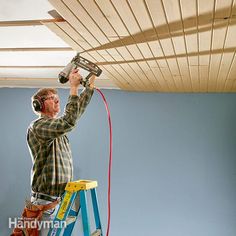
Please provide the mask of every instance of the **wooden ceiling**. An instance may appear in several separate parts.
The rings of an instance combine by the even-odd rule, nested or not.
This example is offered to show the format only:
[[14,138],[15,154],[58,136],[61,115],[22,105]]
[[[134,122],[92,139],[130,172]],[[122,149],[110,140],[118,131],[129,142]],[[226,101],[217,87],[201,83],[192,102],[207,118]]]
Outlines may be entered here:
[[[71,49],[80,53],[84,57],[98,64],[103,70],[103,74],[99,78],[97,86],[108,88],[116,88],[129,91],[172,92],[236,92],[236,61],[235,57],[236,41],[236,10],[235,1],[229,0],[122,0],[48,0],[55,10],[50,13],[55,19],[39,21],[45,26],[62,39],[68,47],[57,51],[62,51]],[[46,79],[40,81],[39,78],[31,78],[45,85]],[[55,83],[57,74],[50,79],[51,83]],[[59,70],[66,64],[58,66]],[[4,76],[5,83],[9,77]],[[26,82],[30,83],[30,75]],[[3,81],[0,77],[0,86]],[[52,53],[52,49],[46,53]],[[31,69],[36,67],[32,65]]]

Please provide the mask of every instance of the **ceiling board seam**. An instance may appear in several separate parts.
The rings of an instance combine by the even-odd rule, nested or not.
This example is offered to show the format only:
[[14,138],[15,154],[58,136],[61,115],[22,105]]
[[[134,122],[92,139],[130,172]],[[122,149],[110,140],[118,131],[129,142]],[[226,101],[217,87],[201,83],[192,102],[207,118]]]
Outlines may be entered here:
[[196,0],[196,17],[197,25],[196,23],[197,33],[197,47],[198,57],[197,55],[198,61],[198,78],[197,76],[198,80],[198,90],[195,92],[200,92],[200,70],[199,65],[200,67],[199,51],[200,45],[199,47],[200,42],[199,37],[199,22],[198,15],[199,13],[198,0]]
[[[80,19],[77,15],[72,8],[73,7],[71,7],[65,3],[65,0],[61,0],[61,1],[64,5],[74,16],[77,20],[88,33],[96,40],[98,44],[102,45],[103,43],[98,40],[97,37],[94,36],[94,34],[92,34],[91,29],[90,31],[87,27]],[[100,30],[100,26],[99,28],[96,23],[95,24],[103,35],[104,37],[104,33]],[[84,8],[79,1],[76,2],[85,10]],[[89,14],[90,19],[93,23],[95,22],[93,18],[92,20],[92,18]],[[89,43],[91,47],[93,46],[91,45],[93,44]],[[79,33],[76,29],[75,30]],[[83,38],[85,39],[84,36]]]
[[[80,52],[81,53],[85,52],[86,50],[84,47],[84,46],[78,44],[76,40],[71,36],[70,35],[63,27],[63,26],[57,23],[56,24],[60,29],[62,31],[76,43],[79,47],[80,48],[84,51]],[[73,30],[84,40],[86,39],[73,27],[70,23],[66,21],[66,24]],[[88,43],[90,47],[91,47],[90,43]]]
[[[200,77],[199,62],[199,32],[198,23],[199,25],[198,16],[198,0],[196,0],[195,3],[196,13],[195,11],[196,15],[196,30],[197,46],[197,84],[198,84],[196,88],[195,78],[192,77],[192,81],[193,81],[195,89],[194,88],[193,92],[200,92]],[[192,72],[191,75],[192,76]]]
[[[167,67],[170,73],[175,86],[176,88],[175,82],[171,73],[170,67],[166,57],[168,57],[165,54],[162,44],[160,41],[160,38],[154,23],[154,21],[148,7],[148,3],[147,5],[146,0],[144,0],[145,2],[146,7],[147,7],[150,20],[153,27],[159,43],[160,47],[161,50],[163,55],[164,55],[163,59],[164,59],[167,65]],[[169,84],[168,85],[168,80],[166,79],[164,74],[157,60],[156,62],[157,64],[159,69],[160,69],[161,74],[169,90],[171,90]]]
[[[226,75],[224,86],[223,90],[225,91],[226,89],[226,84],[230,73],[232,69],[233,63],[235,59],[236,51],[234,50],[233,56],[231,61],[229,69]],[[231,17],[229,17],[229,25],[231,21]],[[232,88],[233,83],[232,83],[230,91]],[[232,15],[232,10],[231,13]]]
[[[124,81],[128,84],[122,86],[124,87],[128,86],[133,87],[125,78],[116,68],[115,69],[113,65],[111,65],[110,68],[113,68],[111,69],[115,70],[116,73],[122,78],[122,82],[121,83],[120,81],[117,76],[117,80],[122,84],[123,81],[124,83]],[[104,68],[111,74],[116,78],[113,74],[113,73],[109,71],[109,66],[108,68],[102,67]]]
[[212,54],[213,40],[214,24],[215,15],[216,7],[216,0],[214,0],[213,10],[212,19],[213,17],[211,28],[211,41],[210,46],[209,61],[208,77],[207,82],[207,92],[209,92],[210,75],[210,69],[212,58]]
[[[235,48],[234,52],[230,66],[230,67],[227,74],[224,87],[224,92],[226,88],[225,89],[226,86],[226,82],[227,84],[228,77],[232,69],[233,62],[235,61],[236,50]],[[234,86],[236,80],[234,80],[234,81],[231,85],[230,91],[231,90],[233,90],[233,86]],[[230,22],[233,20],[230,16],[229,18]],[[231,10],[231,14],[232,16],[232,12]],[[235,4],[235,1],[234,2]]]
[[[234,52],[230,66],[227,74],[226,77],[223,90],[226,91],[226,84],[229,79],[228,78],[230,73],[232,69],[232,67],[235,61],[236,61],[235,54],[236,56],[236,52]],[[231,86],[229,90],[232,90],[233,86],[235,82],[235,80],[231,85]]]
[[[78,47],[83,49],[84,51],[84,48],[76,42],[73,38],[73,37],[70,36],[57,22],[54,24],[65,34],[77,45],[78,45]],[[71,27],[73,28],[72,25]]]
[[[45,23],[45,24],[47,27],[61,38],[61,35],[58,35],[56,31],[49,27],[52,25],[57,28],[57,30],[61,31],[65,36],[66,34],[66,38],[67,37],[76,45],[77,45],[78,48],[81,48],[74,39],[69,36],[71,35],[69,35],[61,28],[59,24],[55,22],[56,23],[49,23],[51,24]],[[68,42],[63,38],[64,41],[71,46],[69,42]]]
[[127,71],[123,69],[124,68],[119,65],[117,65],[117,66],[121,68],[124,73],[121,74],[119,71],[118,69],[117,71],[116,65],[112,65],[111,65],[113,69],[115,69],[119,75],[123,77],[124,79],[128,84],[130,86],[135,90],[136,90],[133,84],[133,80],[129,74],[130,73],[125,72]]
[[[134,75],[135,73],[135,78],[138,78],[142,84],[143,86],[143,81],[141,80],[139,76],[129,63],[122,63],[124,64],[119,64],[120,68],[121,66],[123,70],[126,71],[125,65],[126,66],[127,65],[131,70],[131,72],[132,70]],[[136,86],[140,88],[141,90],[142,88],[142,86],[140,87],[139,83],[135,82]],[[131,76],[131,80],[133,81],[132,78]],[[146,88],[143,89],[146,90]]]
[[[198,30],[199,42],[199,88],[201,92],[208,92],[208,86],[209,76],[210,72],[209,67],[211,52],[211,47],[213,31],[213,20],[210,25],[210,26],[207,27],[209,28],[208,32],[204,32],[208,34],[207,40],[205,37],[206,42],[204,42],[204,36],[204,35],[200,33],[199,34],[200,30]],[[208,15],[211,18],[209,19],[213,19],[214,15],[215,4],[215,0],[213,2],[212,0],[207,3],[207,5],[207,9],[210,5],[209,6],[208,4],[211,4],[211,6],[210,10],[208,9],[209,12]],[[204,24],[200,21],[204,19],[202,16],[205,13],[201,14],[201,4],[200,0],[199,1],[199,6],[198,10],[199,10],[198,14],[199,18],[198,17],[199,21],[198,27],[202,27],[200,26]],[[207,46],[203,46],[203,43],[208,46],[207,47],[208,50],[209,48],[209,53],[205,58],[200,55],[200,53],[202,49],[202,47],[206,47]],[[200,61],[202,60],[207,60],[207,63]],[[206,24],[206,22],[203,23]]]
[[[127,74],[128,78],[131,78],[127,80],[128,79],[126,79],[122,76],[126,82],[130,85],[131,83],[128,81],[131,80],[132,82],[131,88],[132,86],[134,89],[133,84],[133,80],[132,79],[126,71],[119,65],[116,66],[119,66],[124,73],[125,74]],[[117,73],[121,74],[119,72],[119,70],[117,70],[117,67],[116,69],[114,64],[112,64],[110,65],[114,68],[113,69],[117,71]]]
[[[57,7],[61,7],[59,6],[57,6],[58,2],[59,3],[63,9],[61,9],[62,12],[59,11],[60,14],[61,12],[61,15],[68,15],[68,18],[74,19],[75,20],[87,31],[93,40],[95,40],[99,45],[99,41],[85,28],[83,24],[77,17],[67,6],[62,0],[57,0],[56,3],[55,2],[54,0],[49,0],[49,1],[57,10]],[[87,38],[86,40],[85,37],[75,28],[71,22],[71,20],[69,19],[69,22],[68,20],[66,21],[75,31],[76,32],[89,44],[91,48],[93,48],[91,42],[89,42]],[[54,3],[56,5],[55,7]]]
[[[135,43],[136,43],[129,31],[129,30],[126,25],[119,13],[115,6],[114,5],[112,1],[111,0],[111,4],[114,10],[120,19],[124,27],[131,37],[134,42]],[[130,51],[128,47],[125,45],[124,45],[125,47],[128,51],[135,61],[136,61],[136,60],[133,55]],[[146,87],[145,82],[144,84],[143,80],[140,81],[143,83],[144,87]],[[137,62],[135,62],[138,66],[139,66]],[[140,49],[136,46],[138,50]],[[121,41],[122,43],[123,45],[123,41]],[[143,71],[141,67],[140,69]],[[131,66],[132,70],[133,70],[133,69]],[[135,70],[134,73],[136,73]],[[140,79],[139,76],[138,78]]]
[[[162,44],[160,40],[161,39],[168,38],[166,37],[160,37],[160,36],[157,31],[157,27],[155,27],[154,21],[151,15],[150,11],[149,10],[150,18],[151,22],[154,28],[154,30],[156,34],[161,50],[163,55],[164,55],[164,59],[167,65],[167,67],[169,71],[170,74],[175,86],[175,88],[177,88],[173,77],[171,71],[167,58],[167,56],[165,54]],[[157,62],[163,77],[166,82],[167,85],[170,90],[170,88],[168,84],[168,80],[166,79],[164,74],[158,62]],[[164,10],[163,8],[162,6],[162,10]],[[170,36],[170,34],[167,35]]]
[[103,66],[100,67],[109,74],[110,74],[113,79],[114,83],[117,84],[118,87],[122,88],[126,88],[126,86],[122,84],[122,82],[117,78],[112,74],[114,73],[112,73]]
[[[139,79],[140,77],[140,80],[142,80],[141,77],[143,76],[144,77],[148,77],[144,74],[146,73],[142,70],[141,69],[140,73],[136,73],[135,66],[139,68],[136,69],[140,68],[138,69],[142,68],[139,63],[140,62],[136,62],[134,63],[129,63],[129,65],[133,68],[134,72]],[[149,87],[148,86],[146,90],[149,91],[150,91]],[[155,87],[153,86],[152,90],[155,90]]]
[[[172,35],[171,33],[169,24],[167,15],[165,9],[163,2],[163,0],[161,0],[161,4],[163,9],[164,14],[166,23],[168,30],[168,32],[170,36],[171,43],[173,48],[174,54],[176,57],[176,53],[175,48],[173,42]],[[179,64],[176,58],[175,61],[176,61],[179,73],[179,74],[181,78],[182,87],[184,88],[182,76],[180,70]],[[174,77],[172,77],[174,81],[175,85],[176,85]],[[178,89],[177,86],[176,88]]]
[[[135,63],[138,64],[130,51],[126,45],[124,45],[122,40],[118,34],[116,30],[109,21],[104,14],[102,10],[99,5],[95,2],[95,3],[100,11],[101,11],[102,15],[104,16],[106,20],[112,28],[117,35],[121,41],[122,44],[130,54],[132,58],[133,58]],[[114,5],[111,2],[111,6],[112,6],[114,11],[115,11],[117,15],[120,19],[123,25],[129,34],[129,32],[127,28],[117,11]],[[136,72],[130,65],[130,64],[127,63],[127,64],[132,71],[137,75],[137,77],[143,85],[146,90],[146,86],[143,81]],[[135,85],[139,86],[135,80],[132,80],[137,84]],[[125,64],[127,60],[125,59],[124,58],[125,62]],[[122,57],[123,59],[123,56]]]
[[[220,59],[220,65],[218,69],[216,80],[216,91],[218,91],[219,81],[219,74],[222,67],[222,60],[223,58],[225,45],[228,32],[230,19],[230,16],[227,20],[226,35],[225,33],[224,41],[223,45],[222,52]],[[232,8],[234,1],[235,0],[232,0],[231,4],[230,15],[231,17],[232,13]]]
[[[112,28],[117,35],[119,37],[116,31],[112,26],[105,16],[103,12],[97,3],[94,1],[94,2],[96,6],[103,16],[104,18],[107,22]],[[86,12],[94,22],[104,35],[106,37],[107,37],[105,33],[101,30],[100,26],[96,23],[89,13],[80,2],[81,7],[86,11]],[[115,48],[114,48],[119,55],[125,60],[125,59],[119,51]],[[112,44],[114,43],[107,38],[108,41]],[[116,63],[117,63],[117,60],[114,59]],[[136,83],[135,80],[134,83]],[[122,66],[121,68],[123,69]],[[131,66],[130,68],[132,69]]]
[[189,79],[190,81],[191,91],[193,91],[192,78],[190,70],[189,56],[187,48],[186,36],[185,31],[183,20],[182,8],[181,5],[180,0],[178,0],[179,7],[179,11],[181,19],[182,29],[184,30],[182,30],[184,38],[184,42],[186,57],[188,69]]
[[112,75],[112,77],[116,78],[114,82],[117,80],[117,82],[118,80],[120,84],[122,84],[121,88],[122,86],[123,88],[127,86],[128,85],[124,84],[122,83],[125,82],[129,85],[129,82],[122,76],[120,74],[116,69],[112,67],[116,72],[117,73],[119,74],[123,81],[122,82],[111,73],[107,70],[107,68],[103,66],[103,67],[108,73]]
[[[120,14],[114,5],[114,4],[111,0],[111,3],[114,9],[119,17],[125,28],[134,42],[137,49],[139,51],[143,58],[145,58],[142,53],[138,46],[135,44],[137,44],[135,39],[134,38],[127,27]],[[145,73],[138,63],[136,63],[137,65],[144,74],[147,79],[153,87],[154,90],[155,88],[152,83],[147,77],[145,74]],[[129,8],[130,8],[130,7],[127,1],[127,0],[126,1],[126,2]],[[129,49],[128,49],[131,54],[132,56],[132,54]],[[130,11],[132,12],[133,15],[133,12],[131,10],[131,8]],[[134,59],[136,60],[135,57]],[[144,83],[143,80],[142,82]],[[136,21],[136,18],[135,19]]]
[[[61,16],[68,15],[68,19],[65,20],[72,26],[73,24],[71,22],[73,19],[77,21],[75,22],[78,22],[80,26],[88,32],[92,39],[96,41],[99,45],[99,41],[88,31],[84,25],[78,18],[74,12],[67,6],[63,0],[56,0],[56,4],[57,4],[55,7],[56,9],[60,7],[58,4],[59,3],[63,9],[61,9],[62,12],[59,11],[59,13],[62,13]],[[53,0],[49,0],[50,3],[54,6],[55,1]],[[73,27],[84,39],[85,37],[86,36],[82,36],[75,27]],[[91,42],[88,41],[88,38],[87,41],[90,45],[92,45]],[[65,18],[67,17],[63,17]]]
[[[144,0],[144,3],[147,13],[149,17],[149,19],[155,32],[158,42],[162,51],[163,56],[164,54],[164,52],[161,43],[160,45],[160,41],[158,35],[156,31],[156,29],[154,25],[153,18],[152,20],[151,14],[148,7],[146,0]],[[150,49],[153,55],[153,58],[156,64],[159,69],[162,76],[162,78],[168,88],[169,90],[170,88],[166,80],[165,79],[160,67],[160,66],[156,59],[154,59],[155,57],[152,50]],[[162,86],[159,81],[158,78],[156,78],[160,86],[161,88]],[[166,60],[167,66],[168,64]],[[163,59],[165,58],[164,56]],[[152,68],[151,69],[152,71]]]
[[[126,0],[127,3],[129,8],[132,13],[135,20],[143,36],[146,41],[144,42],[148,44],[147,45],[153,57],[154,57],[153,51],[152,50],[148,42],[146,42],[148,40],[146,38],[144,33],[143,32],[142,28],[139,23],[138,19],[136,18],[135,14],[132,10],[132,8],[129,2]],[[147,62],[146,64],[154,77],[157,82],[159,87],[161,87],[159,82],[155,74]],[[150,20],[149,12],[147,7],[145,3],[145,1],[142,2],[144,2],[144,6],[147,13],[149,17]],[[143,54],[141,50],[139,49],[139,50],[143,58],[146,58]],[[148,79],[153,86],[155,90],[155,85],[153,85],[152,81],[151,81]],[[138,49],[139,48],[138,46],[137,44]],[[146,76],[147,78],[149,77],[147,76]]]

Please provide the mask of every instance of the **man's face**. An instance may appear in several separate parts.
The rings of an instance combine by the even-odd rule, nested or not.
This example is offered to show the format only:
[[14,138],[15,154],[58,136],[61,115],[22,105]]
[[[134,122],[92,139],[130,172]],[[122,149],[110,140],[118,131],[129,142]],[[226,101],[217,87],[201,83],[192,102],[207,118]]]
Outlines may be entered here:
[[60,103],[58,95],[51,92],[49,92],[49,93],[46,97],[44,101],[45,109],[45,113],[51,117],[56,117],[60,111]]

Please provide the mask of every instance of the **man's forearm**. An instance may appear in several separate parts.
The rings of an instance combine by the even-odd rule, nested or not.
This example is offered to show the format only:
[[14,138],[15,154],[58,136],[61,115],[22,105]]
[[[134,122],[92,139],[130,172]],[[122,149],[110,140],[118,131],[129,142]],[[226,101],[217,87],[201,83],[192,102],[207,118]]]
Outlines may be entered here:
[[74,95],[78,96],[78,87],[71,87],[70,90],[70,95]]

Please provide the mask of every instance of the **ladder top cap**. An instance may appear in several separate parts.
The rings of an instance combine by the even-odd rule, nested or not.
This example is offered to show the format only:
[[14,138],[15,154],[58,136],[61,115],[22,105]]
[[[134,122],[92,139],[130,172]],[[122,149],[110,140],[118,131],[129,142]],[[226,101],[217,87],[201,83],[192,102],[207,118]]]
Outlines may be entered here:
[[97,181],[87,180],[78,180],[76,181],[75,181],[67,183],[65,190],[68,191],[74,192],[75,191],[86,190],[96,188],[98,184],[97,185]]

